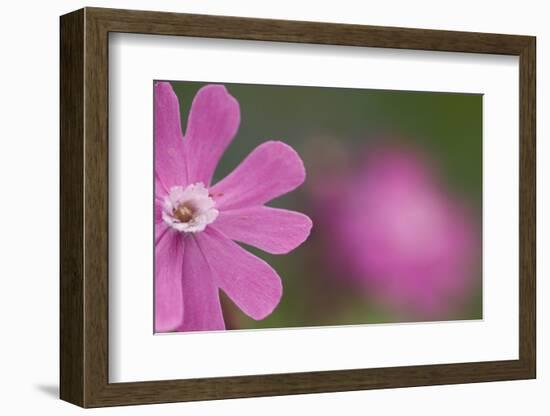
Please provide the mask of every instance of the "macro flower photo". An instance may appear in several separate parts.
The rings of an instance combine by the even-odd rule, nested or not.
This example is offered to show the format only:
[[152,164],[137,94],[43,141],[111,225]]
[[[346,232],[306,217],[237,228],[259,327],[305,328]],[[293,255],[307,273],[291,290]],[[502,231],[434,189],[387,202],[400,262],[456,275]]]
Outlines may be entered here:
[[286,254],[307,240],[312,224],[308,216],[294,211],[268,207],[264,204],[293,190],[305,181],[305,169],[299,155],[289,146],[279,141],[267,141],[253,150],[235,170],[220,181],[212,185],[211,181],[219,160],[236,135],[240,122],[239,104],[222,85],[207,85],[200,89],[193,100],[185,134],[182,134],[178,100],[170,84],[158,81],[155,86],[155,332],[180,331],[222,330],[225,326],[219,295],[221,289],[246,314],[257,321],[265,318],[277,307],[283,292],[281,278],[269,264],[240,247],[235,241],[248,244],[274,254]]
[[154,333],[263,329],[482,319],[482,95],[464,94],[176,81],[154,81]]

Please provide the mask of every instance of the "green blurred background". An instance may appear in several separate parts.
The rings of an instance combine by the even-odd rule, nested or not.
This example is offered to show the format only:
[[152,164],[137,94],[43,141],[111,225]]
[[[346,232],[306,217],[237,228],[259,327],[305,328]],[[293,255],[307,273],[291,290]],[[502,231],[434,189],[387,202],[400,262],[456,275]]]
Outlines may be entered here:
[[[280,140],[292,146],[304,160],[308,176],[304,185],[268,205],[308,213],[308,182],[311,172],[315,172],[316,158],[330,158],[334,149],[329,143],[339,142],[349,152],[363,148],[370,141],[378,141],[385,137],[396,137],[429,154],[439,167],[438,173],[450,189],[473,207],[481,225],[482,183],[482,94],[467,94],[264,85],[222,83],[240,104],[241,122],[237,135],[219,163],[213,183],[227,175],[257,146],[268,139]],[[281,303],[270,316],[261,321],[254,321],[242,313],[222,293],[222,302],[226,324],[229,329],[243,329],[400,322],[416,320],[413,316],[401,314],[350,286],[339,284],[340,276],[336,276],[323,263],[323,254],[319,247],[319,239],[314,227],[311,237],[301,246],[289,254],[281,256],[270,255],[250,247],[246,248],[269,263],[281,276],[284,288]],[[480,319],[482,315],[481,268],[479,264],[476,278],[478,283],[463,307],[451,316],[435,316],[433,320],[447,320]],[[184,134],[191,102],[197,91],[207,83],[200,82],[170,81],[180,101],[182,128]]]

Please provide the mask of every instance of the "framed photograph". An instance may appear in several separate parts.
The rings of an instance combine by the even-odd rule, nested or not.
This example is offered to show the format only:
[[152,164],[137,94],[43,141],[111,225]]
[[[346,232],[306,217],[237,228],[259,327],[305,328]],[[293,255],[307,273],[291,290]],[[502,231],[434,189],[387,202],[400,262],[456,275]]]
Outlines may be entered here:
[[535,290],[535,37],[91,8],[84,8],[61,17],[61,145],[60,398],[83,407],[92,407],[525,379],[536,377]]

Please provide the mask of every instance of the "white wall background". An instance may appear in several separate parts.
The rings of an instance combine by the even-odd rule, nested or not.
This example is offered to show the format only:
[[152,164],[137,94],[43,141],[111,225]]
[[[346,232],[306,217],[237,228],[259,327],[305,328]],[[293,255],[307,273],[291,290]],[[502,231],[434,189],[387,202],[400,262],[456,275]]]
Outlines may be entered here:
[[550,362],[544,354],[550,332],[542,330],[550,310],[544,303],[550,299],[550,286],[545,284],[544,276],[548,263],[544,257],[546,243],[550,237],[550,226],[542,215],[550,203],[548,192],[542,189],[550,171],[544,164],[550,163],[550,146],[545,141],[545,102],[550,100],[547,60],[550,55],[550,29],[545,2],[533,0],[513,1],[493,0],[484,2],[463,0],[454,3],[428,0],[374,2],[370,4],[353,0],[313,1],[280,0],[268,2],[233,0],[224,2],[213,0],[164,0],[82,1],[54,0],[47,2],[4,2],[0,18],[1,43],[0,88],[0,181],[3,198],[0,204],[0,269],[0,319],[2,334],[0,346],[0,409],[2,414],[36,414],[69,415],[84,411],[57,399],[58,367],[58,91],[59,84],[58,16],[83,6],[97,6],[288,19],[537,35],[538,59],[538,274],[539,360],[537,380],[403,389],[175,404],[87,411],[88,414],[171,415],[250,414],[313,413],[318,415],[349,414],[465,415],[469,413],[478,414],[511,415],[515,414],[546,415],[550,409]]

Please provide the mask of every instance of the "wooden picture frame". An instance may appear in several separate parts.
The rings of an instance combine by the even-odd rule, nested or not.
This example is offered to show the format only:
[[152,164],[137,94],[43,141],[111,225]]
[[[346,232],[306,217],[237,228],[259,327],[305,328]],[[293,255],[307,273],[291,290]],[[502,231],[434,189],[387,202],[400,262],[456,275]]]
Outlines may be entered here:
[[[62,399],[83,407],[92,407],[343,391],[536,378],[535,233],[536,210],[535,205],[535,57],[535,37],[522,36],[320,23],[93,8],[85,8],[63,16],[60,21],[61,109],[60,130],[61,134],[60,297],[60,395]],[[109,383],[108,374],[108,170],[108,35],[112,32],[356,46],[509,55],[519,56],[520,85],[520,182],[519,359],[515,360],[348,370],[124,383]]]

